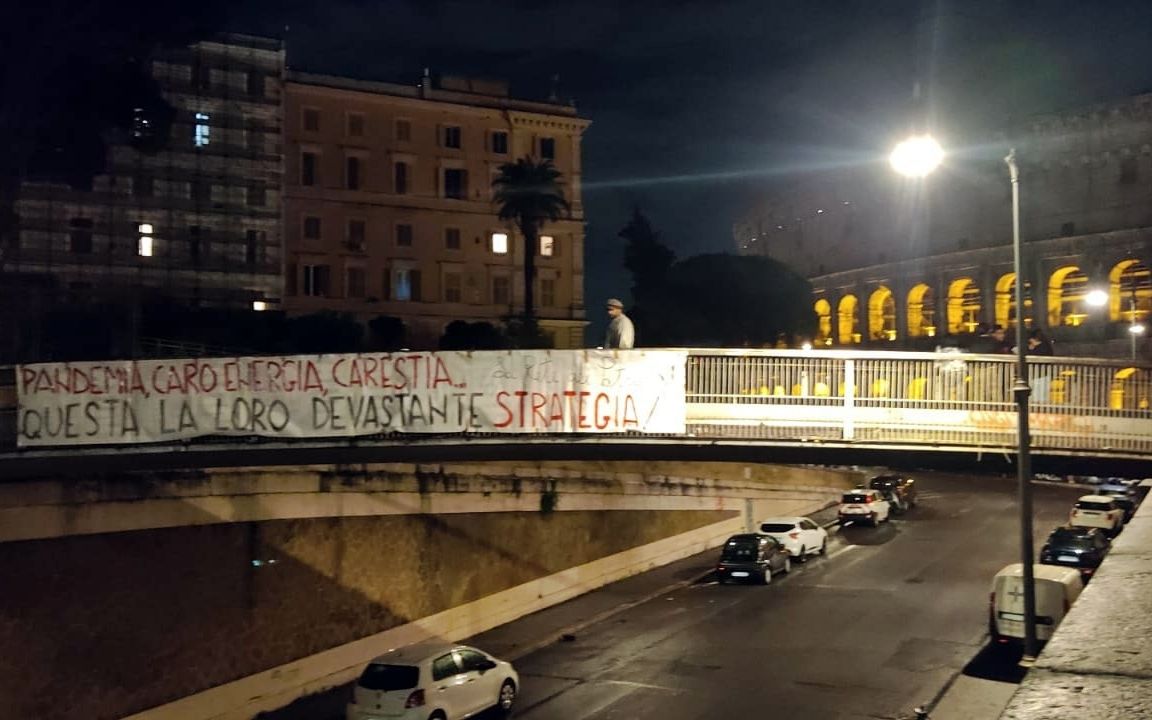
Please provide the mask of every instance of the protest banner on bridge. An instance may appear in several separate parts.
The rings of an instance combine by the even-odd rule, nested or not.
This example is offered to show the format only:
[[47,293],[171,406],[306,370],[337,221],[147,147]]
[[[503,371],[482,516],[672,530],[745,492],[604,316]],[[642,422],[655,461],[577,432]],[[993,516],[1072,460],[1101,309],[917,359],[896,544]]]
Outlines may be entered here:
[[219,358],[33,364],[18,366],[18,444],[22,447],[162,442],[211,435],[244,435],[286,438],[342,437],[394,432],[417,433],[684,433],[686,351],[531,351],[455,352]]

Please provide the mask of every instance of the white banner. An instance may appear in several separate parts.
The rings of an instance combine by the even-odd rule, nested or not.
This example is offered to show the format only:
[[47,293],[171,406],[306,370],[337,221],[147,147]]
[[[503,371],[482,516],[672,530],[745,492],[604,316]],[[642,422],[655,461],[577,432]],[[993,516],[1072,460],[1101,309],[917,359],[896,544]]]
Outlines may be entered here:
[[208,435],[249,435],[290,438],[342,437],[390,432],[429,433],[619,433],[623,432],[684,433],[686,351],[553,351],[543,350],[220,358],[18,365],[18,445],[24,447],[162,442]]

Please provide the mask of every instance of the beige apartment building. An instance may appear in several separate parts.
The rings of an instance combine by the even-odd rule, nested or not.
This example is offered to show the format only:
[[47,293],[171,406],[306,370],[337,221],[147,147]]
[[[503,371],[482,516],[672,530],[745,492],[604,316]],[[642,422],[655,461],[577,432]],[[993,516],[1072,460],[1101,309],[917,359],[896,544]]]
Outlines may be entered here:
[[582,347],[585,322],[583,291],[584,224],[581,197],[581,135],[591,122],[578,116],[573,105],[513,99],[504,83],[447,77],[435,83],[427,74],[418,87],[290,72],[285,87],[285,309],[294,315],[326,310],[351,313],[363,323],[381,315],[400,318],[406,325],[406,344],[413,348],[435,348],[446,326],[454,320],[501,322],[523,312],[523,241],[511,224],[498,219],[491,186],[500,166],[525,156],[550,159],[560,171],[571,211],[567,217],[544,226],[537,259],[537,311],[541,328],[552,336],[556,348]]

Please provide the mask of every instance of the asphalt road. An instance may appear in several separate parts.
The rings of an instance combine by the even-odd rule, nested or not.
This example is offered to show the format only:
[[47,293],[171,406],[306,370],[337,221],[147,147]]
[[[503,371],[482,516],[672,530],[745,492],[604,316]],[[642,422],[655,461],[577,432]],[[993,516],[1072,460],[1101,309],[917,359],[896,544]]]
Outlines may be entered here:
[[[775,577],[770,585],[720,585],[709,577],[613,612],[624,583],[650,586],[702,576],[713,565],[718,550],[648,574],[627,580],[554,609],[559,622],[541,613],[490,631],[470,641],[494,653],[504,644],[522,677],[515,717],[522,720],[714,720],[724,717],[829,720],[908,718],[916,705],[932,701],[958,672],[983,678],[1018,682],[1022,675],[1013,657],[986,645],[987,609],[990,580],[1001,567],[1018,560],[1018,522],[1014,478],[917,473],[920,506],[878,528],[832,528],[828,556],[793,565],[791,575]],[[1081,488],[1038,484],[1034,486],[1036,549],[1052,528],[1063,523]],[[336,720],[342,717],[348,686],[297,701],[288,708],[262,715],[262,720]],[[580,626],[570,641],[556,641],[556,628],[575,621]],[[540,650],[509,650],[539,640]],[[583,617],[603,617],[588,625]]]
[[[948,681],[984,649],[989,582],[997,570],[1018,558],[1018,530],[1013,479],[920,475],[921,506],[877,529],[846,527],[835,533],[828,557],[813,560],[767,586],[735,586],[703,581],[634,607],[583,630],[574,641],[549,645],[516,661],[523,683],[516,717],[525,720],[701,720],[727,717],[844,719],[906,717],[917,704],[932,700]],[[1064,521],[1070,504],[1082,489],[1039,485],[1035,487],[1037,548],[1050,529]]]

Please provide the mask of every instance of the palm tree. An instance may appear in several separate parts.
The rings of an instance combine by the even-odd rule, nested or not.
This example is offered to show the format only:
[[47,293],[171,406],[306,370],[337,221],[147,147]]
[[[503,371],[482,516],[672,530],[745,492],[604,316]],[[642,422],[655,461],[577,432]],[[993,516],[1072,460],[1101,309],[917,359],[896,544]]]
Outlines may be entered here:
[[549,160],[536,161],[529,157],[524,157],[513,163],[503,164],[493,182],[495,203],[499,205],[499,219],[514,221],[524,238],[524,323],[528,338],[536,337],[536,322],[534,302],[535,257],[538,252],[539,233],[545,222],[555,222],[567,213],[569,206],[563,195],[560,183],[561,174]]

